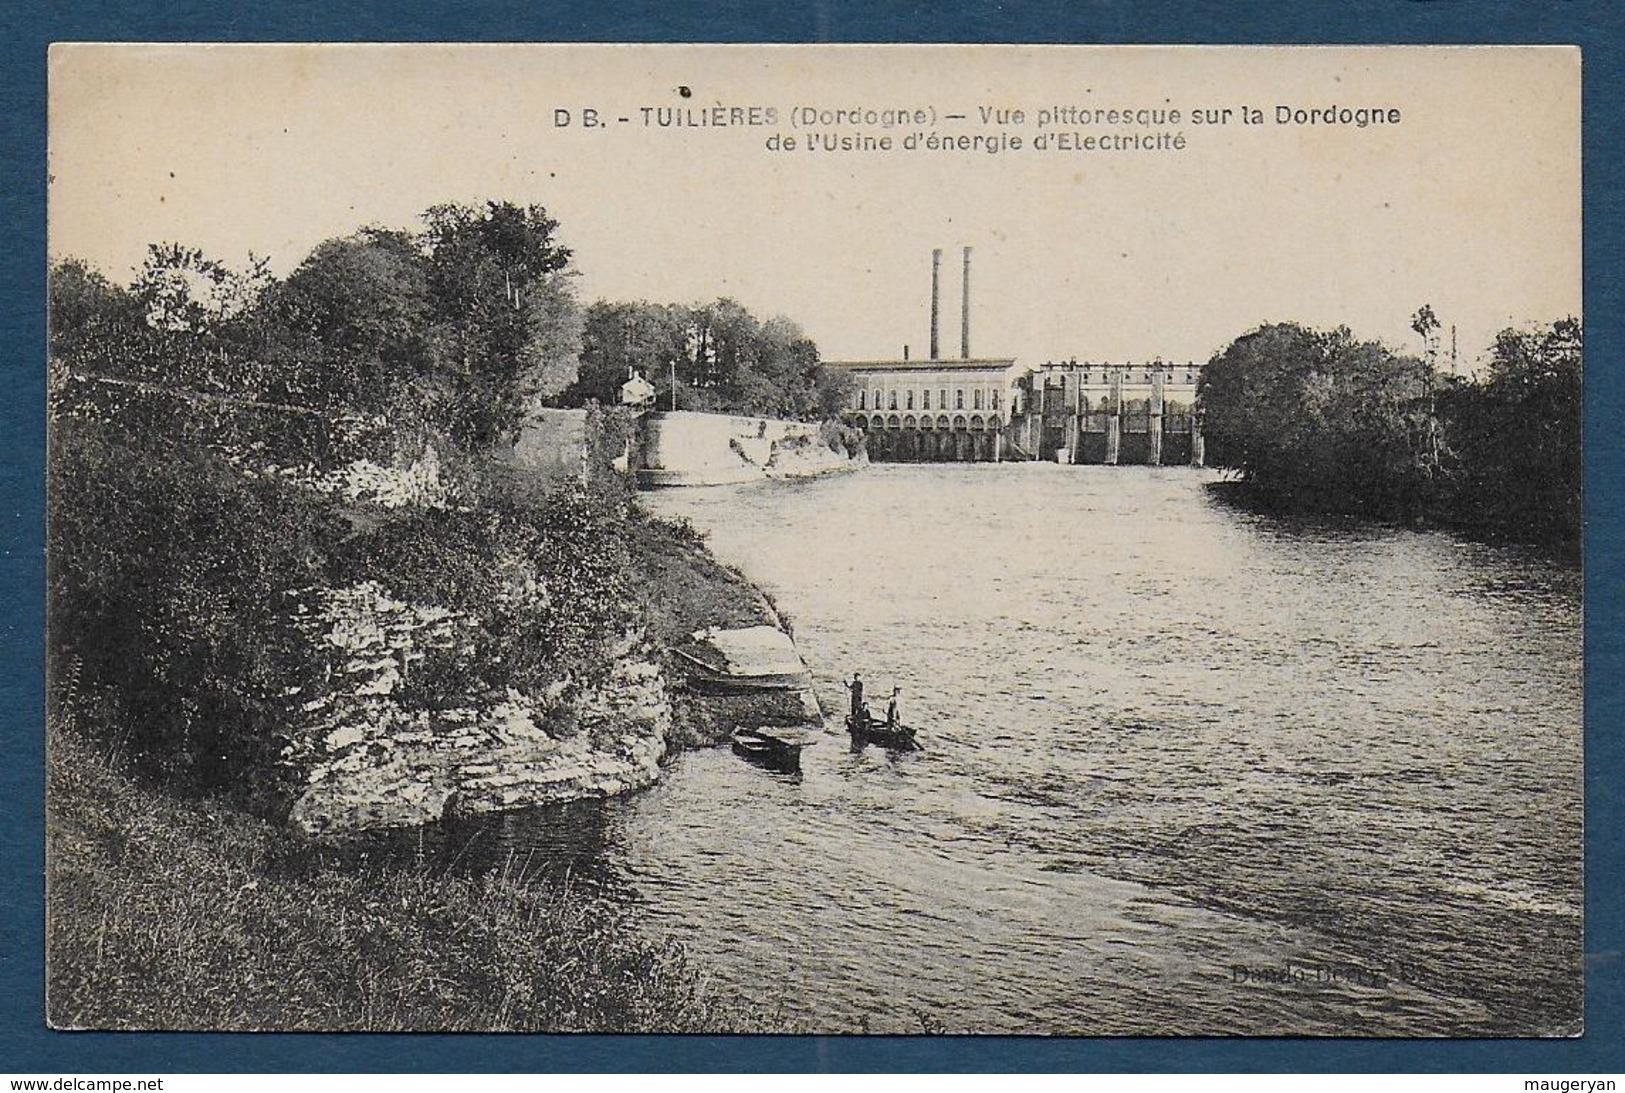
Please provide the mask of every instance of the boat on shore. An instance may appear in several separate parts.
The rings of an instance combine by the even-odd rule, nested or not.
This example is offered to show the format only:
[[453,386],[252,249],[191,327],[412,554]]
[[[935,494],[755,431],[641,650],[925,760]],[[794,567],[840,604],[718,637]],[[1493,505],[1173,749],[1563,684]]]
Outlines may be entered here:
[[672,649],[675,660],[686,671],[688,688],[696,692],[710,694],[740,694],[802,690],[811,687],[811,674],[787,634],[773,626],[761,625],[736,629],[711,628],[696,632],[687,643]]
[[881,719],[871,717],[864,719],[849,715],[846,720],[846,726],[855,746],[871,744],[892,750],[903,751],[921,750],[921,746],[917,739],[915,729],[900,723],[893,724]]
[[747,728],[742,727],[734,730],[731,738],[733,750],[745,758],[775,770],[790,773],[800,770],[801,749],[816,743],[816,736],[808,730],[789,727],[769,727]]

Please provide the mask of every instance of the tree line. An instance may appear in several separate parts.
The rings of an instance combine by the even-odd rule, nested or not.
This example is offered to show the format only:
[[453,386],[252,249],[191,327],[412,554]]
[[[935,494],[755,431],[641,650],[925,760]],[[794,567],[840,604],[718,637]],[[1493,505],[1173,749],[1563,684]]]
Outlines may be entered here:
[[[1446,524],[1496,538],[1546,542],[1577,549],[1581,531],[1581,427],[1583,332],[1579,321],[1568,317],[1536,330],[1503,330],[1494,341],[1484,375],[1468,378],[1442,375],[1431,358],[1398,353],[1376,342],[1358,340],[1347,328],[1319,332],[1294,323],[1268,324],[1241,336],[1209,361],[1199,381],[1198,400],[1210,464],[1240,470],[1252,495],[1272,509],[1335,512],[1379,519]],[[1438,324],[1429,308],[1423,308],[1413,324],[1426,341]]]
[[586,308],[580,374],[565,396],[566,402],[612,401],[627,378],[638,374],[655,386],[657,407],[806,420],[838,419],[849,393],[846,377],[822,365],[816,346],[794,322],[782,317],[760,320],[731,298],[694,306],[640,302],[597,302]]
[[482,206],[443,203],[425,211],[418,231],[369,228],[319,244],[285,279],[274,278],[261,258],[238,270],[180,243],[153,244],[132,284],[119,286],[75,259],[58,262],[49,273],[50,349],[54,361],[100,375],[316,409],[340,409],[423,423],[467,452],[484,451],[514,439],[531,407],[618,402],[621,384],[636,372],[655,384],[662,405],[681,408],[805,418],[837,417],[844,392],[840,378],[821,364],[816,346],[794,322],[782,317],[758,318],[732,299],[701,305],[599,302],[583,307],[577,298],[572,250],[560,239],[559,224],[541,206],[492,201]]

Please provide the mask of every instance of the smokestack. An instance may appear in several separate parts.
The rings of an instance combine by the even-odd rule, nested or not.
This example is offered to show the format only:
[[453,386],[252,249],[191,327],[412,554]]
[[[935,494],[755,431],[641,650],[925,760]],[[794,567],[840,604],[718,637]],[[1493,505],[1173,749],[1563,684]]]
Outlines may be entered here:
[[939,360],[939,302],[940,268],[942,252],[940,247],[932,251],[932,276],[930,330],[930,360]]
[[970,283],[971,246],[964,246],[963,251],[961,352],[962,359],[970,359],[969,331]]

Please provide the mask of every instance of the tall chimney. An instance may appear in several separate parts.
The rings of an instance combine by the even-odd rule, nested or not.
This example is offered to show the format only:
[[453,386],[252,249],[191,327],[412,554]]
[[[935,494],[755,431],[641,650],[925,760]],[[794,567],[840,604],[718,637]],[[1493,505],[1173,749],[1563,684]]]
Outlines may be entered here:
[[937,248],[932,251],[932,270],[930,340],[930,360],[939,360],[939,297],[941,249]]
[[965,246],[963,251],[962,298],[961,358],[969,360],[970,356],[969,329],[970,285],[970,273],[971,247]]

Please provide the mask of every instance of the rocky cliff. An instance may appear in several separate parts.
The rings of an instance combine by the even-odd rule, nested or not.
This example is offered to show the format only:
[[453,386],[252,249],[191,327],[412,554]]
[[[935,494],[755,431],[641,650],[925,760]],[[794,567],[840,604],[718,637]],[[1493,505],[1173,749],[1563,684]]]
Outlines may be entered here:
[[315,835],[431,822],[447,814],[487,812],[621,793],[655,782],[671,722],[671,702],[663,672],[637,635],[628,635],[611,650],[611,661],[603,675],[588,685],[560,685],[541,695],[527,696],[513,691],[492,700],[428,709],[413,703],[410,673],[432,651],[454,650],[468,639],[466,620],[444,609],[395,601],[372,585],[314,594],[306,629],[327,665],[322,681],[296,697],[299,728],[282,755],[297,787],[288,818],[299,830]]

